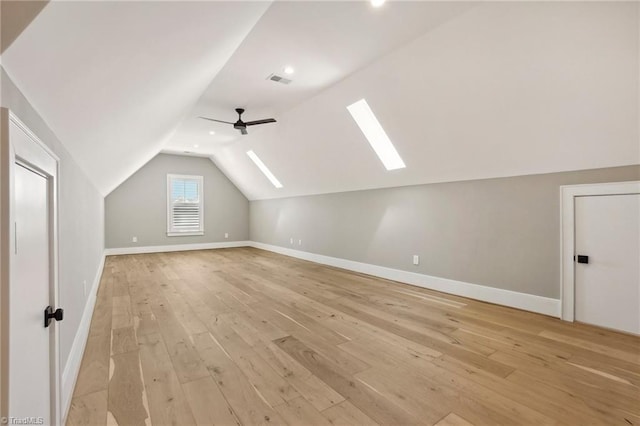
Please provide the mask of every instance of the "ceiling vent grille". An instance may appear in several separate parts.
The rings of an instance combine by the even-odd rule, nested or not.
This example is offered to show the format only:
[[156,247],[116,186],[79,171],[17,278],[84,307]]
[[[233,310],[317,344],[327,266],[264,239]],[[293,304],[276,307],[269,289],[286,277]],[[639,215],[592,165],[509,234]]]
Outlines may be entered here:
[[267,79],[272,81],[277,82],[284,84],[289,84],[293,81],[292,80],[278,75],[274,73],[271,73],[267,78]]

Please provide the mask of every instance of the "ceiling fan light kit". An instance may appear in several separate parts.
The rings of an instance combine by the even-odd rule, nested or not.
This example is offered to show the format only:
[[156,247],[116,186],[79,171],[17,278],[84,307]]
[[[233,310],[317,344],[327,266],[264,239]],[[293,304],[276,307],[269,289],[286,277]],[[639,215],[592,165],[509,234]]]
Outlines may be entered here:
[[270,123],[274,123],[277,121],[273,118],[270,118],[244,122],[241,117],[245,110],[242,108],[236,108],[235,110],[238,115],[238,120],[234,123],[226,121],[211,118],[203,117],[199,117],[199,118],[211,121],[227,124],[231,124],[236,129],[240,131],[242,135],[248,134],[247,127],[250,126]]

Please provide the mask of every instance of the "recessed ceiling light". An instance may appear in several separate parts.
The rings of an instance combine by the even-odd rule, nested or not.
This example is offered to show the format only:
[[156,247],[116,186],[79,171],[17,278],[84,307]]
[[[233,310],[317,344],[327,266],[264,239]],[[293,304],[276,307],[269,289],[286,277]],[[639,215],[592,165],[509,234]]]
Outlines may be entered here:
[[381,125],[370,108],[365,99],[362,99],[346,107],[356,122],[387,170],[393,170],[407,167],[404,163]]
[[196,144],[192,146],[195,148],[198,148],[200,146]]
[[256,165],[262,172],[270,181],[276,188],[282,188],[282,184],[278,180],[256,154],[251,150],[246,152],[246,153]]
[[211,135],[214,135],[215,133],[215,131],[209,131],[210,136]]
[[284,69],[285,74],[289,74],[290,75],[294,73],[295,72],[294,68],[290,66],[286,66]]
[[370,0],[372,6],[377,8],[381,6],[385,3],[386,0]]

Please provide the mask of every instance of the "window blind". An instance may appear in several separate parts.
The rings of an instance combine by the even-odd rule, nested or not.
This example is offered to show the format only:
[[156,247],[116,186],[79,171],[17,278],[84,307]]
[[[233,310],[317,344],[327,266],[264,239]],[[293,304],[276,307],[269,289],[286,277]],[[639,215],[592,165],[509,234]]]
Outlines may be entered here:
[[168,232],[180,234],[187,233],[200,233],[203,231],[202,216],[202,176],[183,176],[169,175],[168,184],[169,217]]

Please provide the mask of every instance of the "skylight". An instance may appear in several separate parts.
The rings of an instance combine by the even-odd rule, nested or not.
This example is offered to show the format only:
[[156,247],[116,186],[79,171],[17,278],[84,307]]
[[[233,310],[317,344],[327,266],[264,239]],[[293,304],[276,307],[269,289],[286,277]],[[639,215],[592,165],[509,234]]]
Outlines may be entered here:
[[407,167],[399,155],[389,138],[364,98],[346,107],[356,122],[387,170],[393,170]]
[[246,153],[249,157],[276,188],[282,188],[282,184],[278,180],[261,160],[254,152],[253,150],[250,150]]

